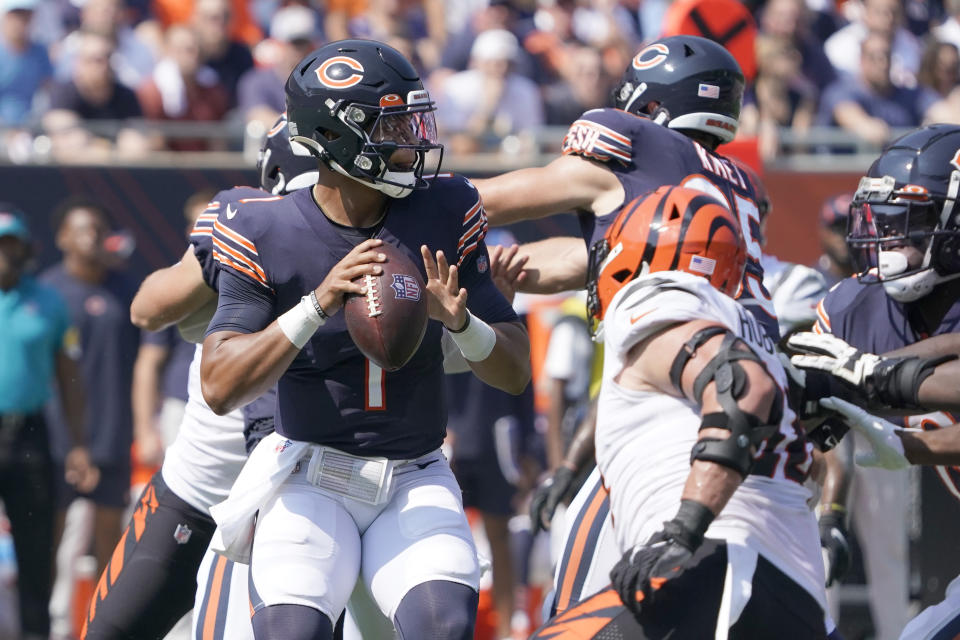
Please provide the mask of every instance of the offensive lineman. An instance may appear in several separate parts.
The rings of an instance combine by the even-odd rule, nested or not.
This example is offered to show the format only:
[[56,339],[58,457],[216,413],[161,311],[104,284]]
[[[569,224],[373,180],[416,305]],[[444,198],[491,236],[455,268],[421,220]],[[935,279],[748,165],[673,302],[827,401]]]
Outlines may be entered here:
[[787,377],[776,355],[776,345],[753,315],[730,297],[740,286],[746,254],[736,217],[712,197],[692,189],[665,186],[629,204],[592,247],[588,294],[591,315],[601,322],[606,357],[598,408],[597,462],[610,493],[610,504],[622,557],[611,572],[612,588],[591,596],[548,623],[534,638],[718,638],[826,638],[824,578],[816,520],[806,503],[810,493],[802,486],[812,466],[812,449],[787,402]]
[[[475,621],[479,567],[456,483],[439,449],[443,436],[441,325],[445,326],[475,373],[490,384],[517,394],[529,383],[528,340],[512,309],[492,283],[483,239],[487,221],[477,192],[466,180],[452,176],[422,177],[428,151],[436,149],[433,104],[413,68],[396,50],[375,41],[350,40],[331,43],[311,53],[292,71],[286,87],[291,139],[311,149],[321,159],[318,185],[283,198],[244,203],[214,230],[214,238],[232,251],[221,259],[219,303],[204,343],[202,386],[205,399],[219,413],[230,411],[279,382],[275,432],[256,448],[226,501],[214,509],[220,546],[230,556],[250,562],[250,587],[256,638],[327,639],[359,576],[401,638],[471,638]],[[431,321],[417,354],[399,372],[386,372],[362,356],[349,338],[341,311],[344,295],[366,293],[354,277],[381,273],[379,246],[388,241],[423,263]],[[330,465],[353,469],[355,480],[338,484]],[[257,512],[255,535],[249,529]]]

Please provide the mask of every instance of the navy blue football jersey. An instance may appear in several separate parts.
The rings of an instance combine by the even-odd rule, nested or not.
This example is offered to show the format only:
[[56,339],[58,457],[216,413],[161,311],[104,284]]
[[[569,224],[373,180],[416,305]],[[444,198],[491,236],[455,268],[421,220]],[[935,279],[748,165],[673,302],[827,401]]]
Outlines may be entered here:
[[237,186],[227,190],[218,192],[202,213],[198,217],[190,234],[190,241],[197,259],[201,266],[204,280],[207,285],[215,291],[219,291],[218,282],[219,270],[215,255],[224,249],[223,244],[218,248],[214,243],[213,232],[214,224],[222,214],[225,220],[231,219],[239,206],[245,199],[270,197],[269,193],[257,188],[245,186]]
[[[636,198],[664,185],[677,185],[698,189],[716,197],[738,216],[748,251],[748,258],[742,289],[737,300],[753,312],[774,339],[779,341],[779,327],[770,297],[763,285],[763,271],[760,261],[761,257],[759,213],[752,186],[736,165],[679,132],[619,109],[605,108],[587,111],[571,125],[563,141],[562,152],[566,155],[577,155],[604,163],[617,177],[625,191],[624,205]],[[596,216],[588,212],[580,212],[579,217],[582,234],[589,246],[602,237],[619,212],[619,207],[608,214]]]
[[[214,224],[213,239],[221,269],[219,307],[207,333],[226,330],[250,333],[260,331],[320,284],[332,268],[368,235],[402,248],[425,279],[419,247],[425,243],[433,252],[440,250],[459,267],[460,285],[468,290],[468,307],[472,313],[489,323],[516,321],[517,316],[490,279],[488,255],[483,240],[488,225],[477,190],[464,178],[443,174],[432,181],[430,189],[416,191],[406,198],[390,200],[382,221],[364,235],[330,221],[314,202],[311,189],[304,189],[287,196],[240,200],[234,218],[221,215]],[[289,438],[328,445],[353,454],[401,459],[413,458],[439,447],[445,434],[446,406],[444,397],[440,322],[430,321],[420,348],[402,369],[388,373],[365,358],[351,341],[341,312],[327,321],[300,352],[279,381],[275,430]]]
[[[861,350],[879,354],[898,349],[928,337],[960,331],[960,300],[952,305],[938,327],[926,327],[912,305],[901,303],[887,296],[881,284],[861,284],[855,276],[837,283],[818,305],[815,332],[835,335]],[[907,426],[933,429],[948,426],[960,422],[960,416],[943,411],[903,418]],[[960,501],[960,467],[936,467],[937,472],[947,489]]]

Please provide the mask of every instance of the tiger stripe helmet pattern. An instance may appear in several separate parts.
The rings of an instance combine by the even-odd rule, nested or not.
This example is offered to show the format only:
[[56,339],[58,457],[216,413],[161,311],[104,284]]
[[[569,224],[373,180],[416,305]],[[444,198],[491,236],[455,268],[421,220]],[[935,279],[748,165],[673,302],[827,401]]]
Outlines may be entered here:
[[654,191],[638,197],[626,205],[609,228],[605,236],[591,247],[588,271],[588,308],[593,318],[601,321],[615,294],[630,281],[647,273],[665,271],[682,271],[707,278],[716,289],[730,296],[737,292],[742,279],[747,257],[746,246],[735,214],[713,197],[695,189],[673,186],[662,186]]

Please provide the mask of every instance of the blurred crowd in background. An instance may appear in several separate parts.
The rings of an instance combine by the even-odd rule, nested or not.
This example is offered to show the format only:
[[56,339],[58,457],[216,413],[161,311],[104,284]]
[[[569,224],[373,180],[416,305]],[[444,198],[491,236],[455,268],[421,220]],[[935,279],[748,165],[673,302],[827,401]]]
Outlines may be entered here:
[[[566,126],[586,109],[606,105],[611,88],[640,45],[661,35],[670,0],[0,0],[0,150],[15,160],[40,151],[59,161],[93,161],[115,152],[126,157],[144,156],[154,150],[215,150],[230,147],[230,140],[180,134],[173,138],[132,122],[152,121],[269,126],[283,108],[283,82],[297,60],[321,43],[352,37],[379,39],[399,49],[416,63],[437,103],[440,132],[453,154],[495,150],[514,152],[530,146],[544,125]],[[800,136],[812,126],[842,127],[855,139],[878,145],[890,138],[891,130],[932,121],[960,122],[960,0],[752,0],[745,5],[756,21],[755,74],[748,87],[740,136],[758,138],[763,156],[777,155],[784,132]]]

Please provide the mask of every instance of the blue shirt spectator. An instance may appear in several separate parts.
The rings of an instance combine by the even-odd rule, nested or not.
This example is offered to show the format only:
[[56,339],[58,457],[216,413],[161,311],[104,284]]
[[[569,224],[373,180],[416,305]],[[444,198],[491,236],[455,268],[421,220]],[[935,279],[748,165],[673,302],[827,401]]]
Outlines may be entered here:
[[2,13],[0,33],[0,123],[10,125],[21,125],[27,120],[35,94],[52,76],[52,66],[46,51],[41,45],[31,41],[29,33],[34,8],[39,4],[38,0],[3,0],[0,7]]

